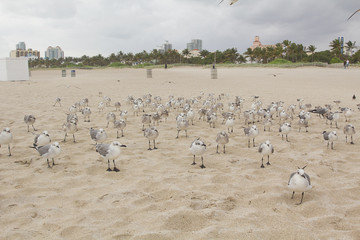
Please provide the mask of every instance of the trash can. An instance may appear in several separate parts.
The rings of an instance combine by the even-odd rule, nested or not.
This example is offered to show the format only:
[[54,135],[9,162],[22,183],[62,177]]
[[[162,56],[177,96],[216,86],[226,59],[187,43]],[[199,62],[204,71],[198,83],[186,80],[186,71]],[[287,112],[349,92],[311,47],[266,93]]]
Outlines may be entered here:
[[147,74],[147,78],[152,78],[152,69],[146,69],[147,71],[146,70]]
[[66,69],[62,70],[62,77],[66,77],[66,70],[64,70]]
[[71,77],[76,77],[76,71],[75,70],[71,70]]
[[212,68],[211,71],[211,79],[217,79],[218,75],[217,77],[217,69],[215,68],[216,69]]

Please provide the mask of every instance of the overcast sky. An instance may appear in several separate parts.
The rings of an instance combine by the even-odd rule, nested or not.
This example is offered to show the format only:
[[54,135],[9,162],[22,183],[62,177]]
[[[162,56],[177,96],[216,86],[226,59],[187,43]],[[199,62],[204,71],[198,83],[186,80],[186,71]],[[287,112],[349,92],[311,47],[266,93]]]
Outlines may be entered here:
[[14,50],[18,42],[25,41],[26,47],[40,51],[42,58],[48,46],[59,46],[64,50],[65,56],[79,57],[83,55],[92,56],[100,54],[106,57],[119,51],[136,53],[145,50],[149,52],[167,40],[173,44],[173,48],[183,50],[191,39],[203,39],[203,48],[212,51],[236,47],[239,53],[243,53],[251,45],[256,35],[260,36],[260,41],[264,44],[273,44],[287,40],[307,46],[313,44],[320,50],[329,49],[329,42],[340,36],[344,36],[345,41],[356,41],[360,46],[360,12],[348,21],[348,17],[356,10],[360,8],[360,0],[240,0],[231,7],[226,0],[222,4],[218,5],[219,0],[60,0],[0,0],[0,57],[8,57],[10,50]]

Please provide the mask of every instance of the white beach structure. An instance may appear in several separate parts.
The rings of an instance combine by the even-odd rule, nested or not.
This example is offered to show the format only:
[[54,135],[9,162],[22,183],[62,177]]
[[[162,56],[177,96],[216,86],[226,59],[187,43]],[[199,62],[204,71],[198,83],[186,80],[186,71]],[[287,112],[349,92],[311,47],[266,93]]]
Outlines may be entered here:
[[29,80],[29,73],[28,58],[0,58],[0,81],[22,81]]

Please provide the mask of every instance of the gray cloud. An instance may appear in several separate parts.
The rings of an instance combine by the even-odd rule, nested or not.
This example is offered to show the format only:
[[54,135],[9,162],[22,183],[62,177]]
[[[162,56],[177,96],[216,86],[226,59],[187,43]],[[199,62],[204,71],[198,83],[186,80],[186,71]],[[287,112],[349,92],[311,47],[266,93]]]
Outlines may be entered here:
[[61,46],[67,56],[95,55],[100,54],[107,56],[113,52],[139,52],[143,50],[150,51],[160,45],[166,40],[170,41],[175,49],[184,49],[189,41],[194,38],[199,38],[203,40],[203,47],[211,51],[236,47],[241,54],[251,45],[255,35],[259,35],[261,41],[265,44],[277,43],[287,39],[306,46],[313,44],[320,50],[328,49],[329,42],[340,36],[344,36],[346,41],[350,40],[360,42],[360,14],[355,16],[350,21],[346,21],[347,17],[360,7],[358,0],[347,0],[343,1],[329,0],[319,0],[315,1],[307,0],[298,1],[278,0],[240,0],[230,7],[225,1],[219,6],[217,0],[74,0],[55,1],[41,0],[4,0],[0,5],[0,21],[5,24],[0,24],[0,57],[6,57],[19,41],[25,41],[29,48],[40,50],[42,55],[48,46]]

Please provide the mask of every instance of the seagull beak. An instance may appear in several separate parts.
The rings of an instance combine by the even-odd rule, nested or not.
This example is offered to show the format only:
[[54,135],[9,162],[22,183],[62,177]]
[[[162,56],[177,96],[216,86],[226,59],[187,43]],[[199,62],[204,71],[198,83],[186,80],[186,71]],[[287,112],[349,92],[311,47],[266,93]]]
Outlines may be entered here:
[[301,169],[305,169],[307,165],[306,165]]
[[128,147],[125,145],[120,145],[120,147]]

